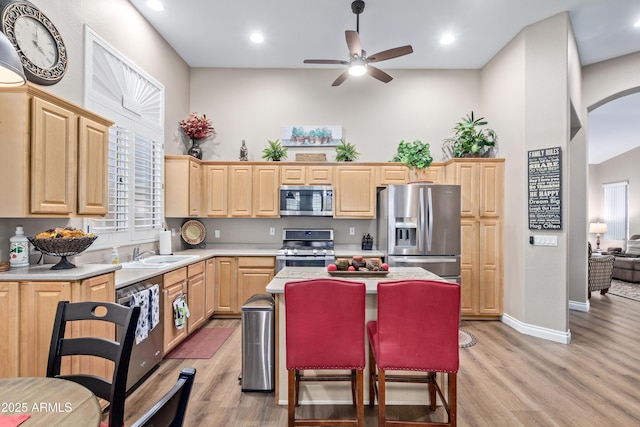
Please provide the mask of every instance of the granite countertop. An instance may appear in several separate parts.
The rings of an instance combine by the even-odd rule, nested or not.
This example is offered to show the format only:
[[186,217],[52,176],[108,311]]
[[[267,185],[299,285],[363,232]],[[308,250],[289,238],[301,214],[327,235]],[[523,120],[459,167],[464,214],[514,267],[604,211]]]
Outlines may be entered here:
[[326,269],[322,267],[284,267],[272,280],[266,287],[267,292],[275,294],[280,294],[284,293],[284,286],[286,282],[293,280],[304,280],[320,278],[334,278],[364,282],[366,286],[366,290],[367,294],[375,294],[377,290],[378,281],[410,279],[420,279],[443,280],[442,278],[430,272],[419,267],[390,267],[389,271],[387,275],[366,273],[361,272],[347,273],[336,276],[330,275]]
[[4,272],[0,272],[0,281],[72,281],[81,280],[122,269],[122,265],[106,264],[83,264],[71,269],[57,270],[50,270],[54,264],[45,264],[11,269]]

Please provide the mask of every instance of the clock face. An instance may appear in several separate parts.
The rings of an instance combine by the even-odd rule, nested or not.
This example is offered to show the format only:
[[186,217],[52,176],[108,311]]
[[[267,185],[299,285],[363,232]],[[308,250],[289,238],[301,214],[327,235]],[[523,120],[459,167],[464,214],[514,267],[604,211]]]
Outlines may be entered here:
[[65,74],[67,67],[67,57],[66,48],[60,34],[54,25],[42,12],[29,2],[23,1],[10,2],[2,1],[5,5],[1,13],[1,22],[3,31],[18,53],[27,79],[40,85],[51,85],[57,83]]

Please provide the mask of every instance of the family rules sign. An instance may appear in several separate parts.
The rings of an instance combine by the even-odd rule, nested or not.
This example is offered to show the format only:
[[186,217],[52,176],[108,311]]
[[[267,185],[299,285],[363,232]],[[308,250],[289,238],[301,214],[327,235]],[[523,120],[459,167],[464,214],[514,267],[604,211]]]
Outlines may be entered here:
[[561,147],[553,147],[528,151],[528,206],[529,230],[562,230],[561,175]]

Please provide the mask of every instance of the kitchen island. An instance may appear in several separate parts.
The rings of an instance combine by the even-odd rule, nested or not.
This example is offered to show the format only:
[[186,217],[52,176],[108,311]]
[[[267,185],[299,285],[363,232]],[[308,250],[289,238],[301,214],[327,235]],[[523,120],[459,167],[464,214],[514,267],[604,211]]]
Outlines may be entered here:
[[[285,267],[272,280],[266,288],[267,292],[274,294],[276,301],[275,318],[276,336],[275,351],[275,391],[277,404],[286,405],[288,389],[286,363],[286,332],[284,286],[287,282],[321,278],[332,278],[324,267]],[[377,313],[377,282],[384,281],[414,279],[422,279],[443,280],[438,276],[419,267],[391,267],[389,272],[386,276],[376,275],[367,276],[363,274],[354,273],[346,277],[334,277],[341,279],[364,282],[366,287],[366,299],[365,316],[367,321],[376,319]],[[300,389],[300,403],[329,404],[351,404],[351,391],[347,384],[326,382],[318,383],[304,383]],[[387,404],[423,404],[427,402],[428,394],[423,385],[409,384],[403,384],[399,387],[390,382],[387,386]],[[364,383],[365,395],[364,402],[368,403],[368,359]]]

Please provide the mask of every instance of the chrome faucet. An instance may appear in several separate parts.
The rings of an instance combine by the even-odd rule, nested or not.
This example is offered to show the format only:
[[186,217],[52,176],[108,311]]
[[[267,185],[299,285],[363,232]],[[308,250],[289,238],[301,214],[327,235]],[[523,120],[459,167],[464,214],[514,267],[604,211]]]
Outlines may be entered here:
[[142,259],[144,255],[152,255],[156,253],[152,250],[145,251],[141,253],[140,252],[139,247],[135,247],[133,250],[133,255],[132,257],[133,261],[138,261]]

